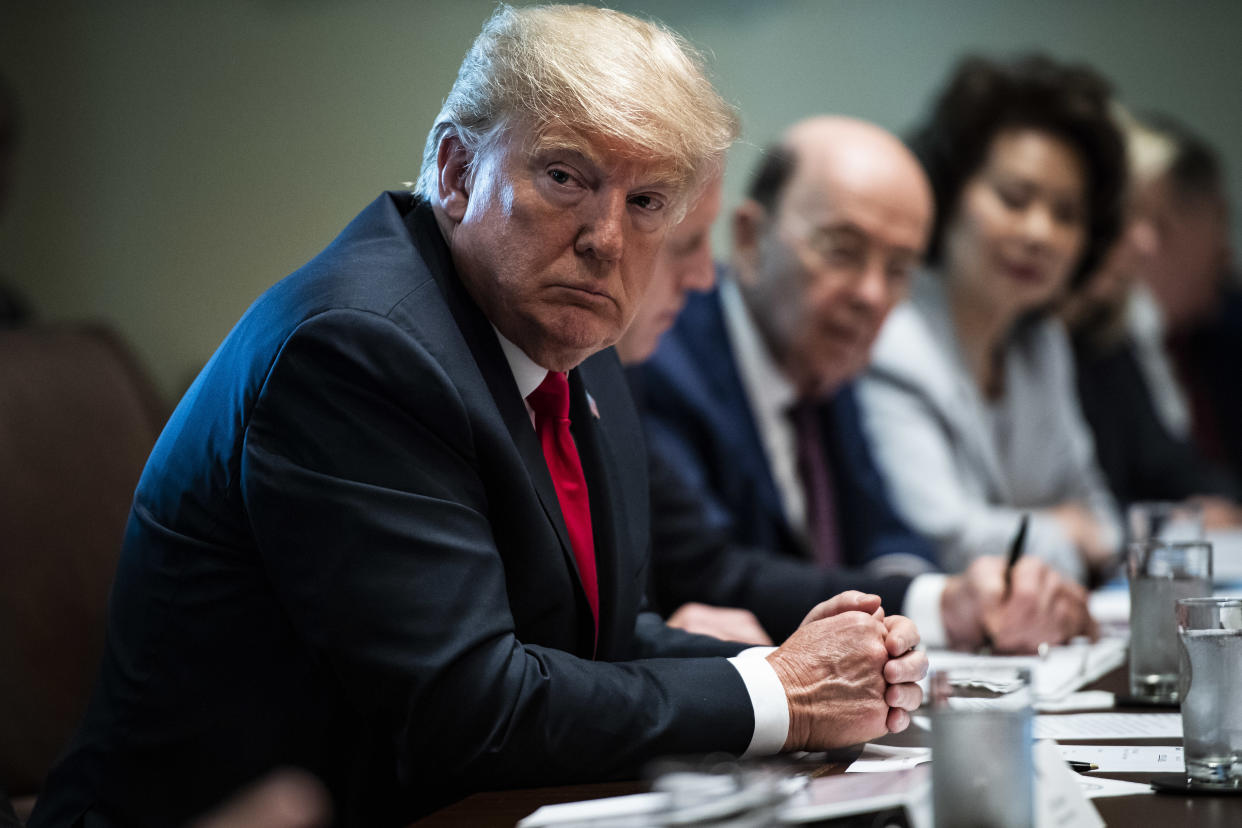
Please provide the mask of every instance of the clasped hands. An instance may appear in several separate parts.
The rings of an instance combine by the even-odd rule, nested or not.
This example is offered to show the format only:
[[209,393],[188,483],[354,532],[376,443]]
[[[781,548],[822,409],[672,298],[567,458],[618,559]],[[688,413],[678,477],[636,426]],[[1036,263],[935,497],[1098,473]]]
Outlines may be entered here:
[[791,722],[784,750],[823,750],[865,742],[908,727],[911,713],[922,703],[922,689],[915,683],[927,673],[927,655],[914,649],[920,638],[915,624],[903,616],[885,616],[879,596],[849,590],[815,606],[786,642],[766,657],[785,689]]

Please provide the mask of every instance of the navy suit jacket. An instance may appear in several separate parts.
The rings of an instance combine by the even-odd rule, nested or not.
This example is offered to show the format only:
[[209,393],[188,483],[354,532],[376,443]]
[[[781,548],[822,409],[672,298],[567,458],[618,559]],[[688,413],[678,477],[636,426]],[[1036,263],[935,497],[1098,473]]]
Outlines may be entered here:
[[[775,636],[787,634],[792,617],[841,588],[861,588],[888,594],[890,603],[904,593],[905,580],[887,585],[864,581],[858,573],[841,573],[842,580],[827,580],[814,576],[805,542],[787,522],[727,334],[718,291],[693,295],[652,358],[637,369],[637,382],[641,384],[643,414],[653,465],[653,494],[680,487],[702,503],[704,523],[728,534],[734,544],[749,548],[748,556],[738,561],[753,561],[756,555],[805,562],[786,579],[791,590],[799,572],[804,586],[782,603],[776,590],[764,589],[762,598],[749,598],[742,604],[756,613]],[[933,547],[904,524],[893,509],[884,483],[867,446],[854,393],[848,385],[819,406],[827,454],[836,482],[837,516],[847,564],[861,567],[889,554],[911,555],[929,562],[935,560]],[[674,531],[661,517],[665,510],[657,502],[653,509],[657,595],[665,558],[680,558],[675,550],[684,546],[665,533]],[[730,567],[724,567],[713,588],[720,589],[722,581],[736,581]],[[661,486],[661,476],[675,476],[678,486]],[[681,593],[679,600],[709,600],[712,596],[691,598]]]
[[396,192],[374,201],[321,255],[265,293],[234,328],[181,402],[153,451],[136,493],[111,600],[104,664],[84,725],[42,794],[30,825],[177,826],[278,764],[306,767],[325,781],[334,797],[339,824],[400,825],[471,790],[564,783],[627,774],[655,755],[745,749],[755,726],[749,698],[736,670],[723,659],[741,647],[672,631],[643,609],[649,536],[647,478],[640,426],[614,353],[598,354],[570,373],[573,427],[590,493],[599,577],[600,624],[597,660],[592,660],[592,622],[541,448],[493,330],[459,282],[429,206]]

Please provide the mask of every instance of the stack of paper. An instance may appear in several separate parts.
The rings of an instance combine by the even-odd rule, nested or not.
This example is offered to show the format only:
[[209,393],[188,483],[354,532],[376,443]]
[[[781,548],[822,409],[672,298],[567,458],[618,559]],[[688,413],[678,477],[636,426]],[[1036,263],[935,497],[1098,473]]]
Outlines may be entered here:
[[958,677],[969,674],[971,668],[978,668],[980,681],[988,681],[999,668],[1024,666],[1031,669],[1034,683],[1034,695],[1036,701],[1061,699],[1119,666],[1125,661],[1127,642],[1125,638],[1107,637],[1093,643],[1084,642],[1049,648],[1047,656],[990,656],[942,650],[928,651],[930,671],[953,670]]

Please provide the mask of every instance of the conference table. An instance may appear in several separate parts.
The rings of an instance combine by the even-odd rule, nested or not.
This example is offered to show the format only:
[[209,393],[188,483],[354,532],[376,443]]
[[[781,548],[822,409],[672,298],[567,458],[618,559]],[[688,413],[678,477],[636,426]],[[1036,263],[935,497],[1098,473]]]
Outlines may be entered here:
[[[518,821],[543,805],[638,793],[648,788],[640,780],[479,793],[443,809],[415,823],[420,828],[447,826],[512,827]],[[1112,826],[1195,826],[1203,828],[1218,826],[1242,826],[1242,796],[1193,796],[1160,793],[1095,799],[1092,803],[1106,824]],[[1127,669],[1125,664],[1088,685],[1086,689],[1107,690],[1123,697],[1127,690]],[[1179,739],[1112,740],[1105,744],[1158,745],[1181,744]],[[909,732],[891,738],[894,744],[926,744],[926,732]],[[1094,775],[1145,783],[1153,774],[1102,773],[1098,771]],[[817,769],[817,775],[844,772],[846,762]],[[1153,709],[1117,707],[1117,712],[1150,713]],[[1087,743],[1066,739],[1065,744]]]

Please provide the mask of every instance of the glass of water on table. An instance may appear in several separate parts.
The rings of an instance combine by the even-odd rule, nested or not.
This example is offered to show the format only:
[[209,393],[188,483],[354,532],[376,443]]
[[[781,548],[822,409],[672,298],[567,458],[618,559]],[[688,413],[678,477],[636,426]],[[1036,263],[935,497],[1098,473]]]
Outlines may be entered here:
[[1179,646],[1176,607],[1178,599],[1210,597],[1212,585],[1212,546],[1206,541],[1167,541],[1155,539],[1130,543],[1126,562],[1130,595],[1130,693],[1134,701],[1173,705],[1179,702]]
[[1237,787],[1242,783],[1242,598],[1192,598],[1177,601],[1176,615],[1180,645],[1180,690],[1186,772],[1192,784]]

